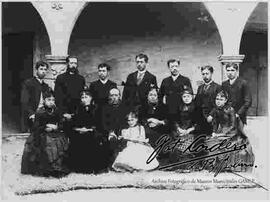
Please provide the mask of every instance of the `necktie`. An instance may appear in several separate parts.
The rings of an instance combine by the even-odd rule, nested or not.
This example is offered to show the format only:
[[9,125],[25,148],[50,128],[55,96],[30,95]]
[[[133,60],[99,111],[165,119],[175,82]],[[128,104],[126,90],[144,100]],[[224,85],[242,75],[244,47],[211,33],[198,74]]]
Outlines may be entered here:
[[139,73],[138,71],[137,81],[137,85],[139,85],[141,82],[143,78],[144,74],[143,73]]
[[46,89],[46,85],[44,81],[42,79],[41,86],[41,90],[44,94],[44,92]]
[[210,86],[210,84],[206,85],[204,85],[204,92],[206,92]]

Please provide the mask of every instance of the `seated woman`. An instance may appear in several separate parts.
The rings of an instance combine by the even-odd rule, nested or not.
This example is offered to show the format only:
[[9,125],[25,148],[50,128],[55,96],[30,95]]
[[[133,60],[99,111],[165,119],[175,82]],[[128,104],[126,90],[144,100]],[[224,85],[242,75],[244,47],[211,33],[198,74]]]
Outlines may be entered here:
[[49,176],[60,177],[69,173],[64,163],[68,147],[68,139],[62,131],[62,123],[60,114],[58,110],[55,105],[55,99],[53,93],[50,91],[43,93],[44,106],[36,111],[35,119],[32,132],[26,141],[22,157],[21,168],[21,174],[29,174],[43,176]]
[[[164,104],[159,102],[158,95],[158,90],[155,88],[151,88],[148,93],[147,96],[147,103],[146,103],[140,107],[139,114],[139,119],[144,127],[145,127],[145,130],[146,136],[149,140],[150,145],[155,148],[156,144],[155,144],[162,135],[167,134],[169,133],[169,129],[167,117],[167,108]],[[169,159],[168,153],[159,153],[157,157],[161,165],[162,164],[166,164],[168,159]]]
[[105,168],[105,163],[103,157],[104,154],[101,136],[96,130],[96,119],[95,112],[96,108],[92,101],[92,95],[87,89],[81,92],[81,104],[72,119],[69,127],[72,131],[70,137],[69,162],[70,169],[75,172],[90,173],[94,172],[95,173],[99,172]]
[[[212,122],[213,126],[213,131],[212,138],[208,142],[209,147],[218,143],[226,139],[230,141],[232,145],[234,144],[239,146],[245,144],[246,148],[237,151],[222,155],[217,156],[215,164],[218,166],[219,162],[221,162],[228,154],[229,157],[226,170],[227,169],[235,171],[244,171],[251,170],[253,166],[254,161],[254,157],[251,146],[246,135],[244,134],[240,118],[236,118],[235,112],[233,108],[227,103],[228,99],[228,93],[222,89],[216,96],[215,104],[216,104],[215,108],[211,111],[207,121]],[[221,152],[220,150],[216,152]]]
[[167,120],[167,110],[165,105],[161,103],[159,103],[158,94],[158,90],[155,88],[151,88],[148,93],[147,98],[147,103],[140,108],[139,115],[139,119],[141,120],[142,124],[145,128],[146,133],[146,137],[149,138],[149,143],[153,146],[155,146],[155,143],[161,135],[165,134],[169,132],[168,129],[169,129],[167,125],[168,121]]
[[128,171],[130,172],[142,170],[152,170],[158,167],[159,163],[158,163],[157,159],[153,158],[151,162],[147,162],[148,159],[155,150],[147,143],[149,141],[145,137],[145,131],[143,126],[138,123],[138,111],[131,111],[127,116],[128,128],[121,131],[121,135],[118,138],[123,140],[127,142],[126,146],[117,156],[115,161],[112,166],[114,170],[119,171]]
[[[172,119],[172,123],[170,124],[172,128],[172,135],[174,139],[180,140],[175,149],[173,153],[171,154],[170,159],[171,162],[178,162],[188,160],[202,154],[203,153],[187,153],[189,152],[183,153],[183,152],[194,140],[201,133],[200,129],[202,118],[202,113],[200,108],[196,107],[195,103],[193,99],[193,94],[191,89],[187,88],[182,92],[182,103],[179,108],[177,115]],[[177,168],[181,169],[186,170],[187,165],[186,164]]]

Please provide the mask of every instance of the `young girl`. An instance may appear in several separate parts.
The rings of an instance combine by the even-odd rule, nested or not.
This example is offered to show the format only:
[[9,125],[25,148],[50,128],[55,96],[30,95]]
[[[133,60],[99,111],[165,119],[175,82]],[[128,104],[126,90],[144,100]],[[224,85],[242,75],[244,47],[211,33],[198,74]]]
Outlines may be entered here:
[[52,92],[48,91],[43,94],[44,106],[36,111],[35,119],[32,132],[26,141],[23,153],[21,167],[21,174],[28,174],[44,176],[50,176],[59,177],[64,175],[68,173],[68,172],[64,164],[64,161],[66,157],[66,152],[68,148],[68,139],[62,131],[62,126],[61,117],[55,105],[55,99]]
[[[105,159],[101,156],[104,155],[104,151],[102,151],[103,145],[102,147],[102,142],[99,138],[102,136],[96,131],[96,108],[93,103],[92,96],[89,90],[87,88],[81,92],[81,103],[79,107],[71,121],[71,134],[70,138],[69,161],[69,165],[71,170],[77,172],[88,173],[97,172],[100,170],[104,169],[105,163]],[[96,157],[98,152],[98,158]]]
[[[233,108],[227,103],[228,99],[228,93],[222,89],[221,91],[217,93],[215,103],[215,107],[210,113],[208,120],[210,122],[212,121],[213,126],[213,130],[212,137],[208,143],[210,148],[211,144],[212,145],[229,138],[231,144],[241,145],[246,144],[246,149],[234,152],[229,153],[230,157],[228,163],[230,165],[229,170],[238,171],[245,171],[252,170],[253,165],[254,161],[254,157],[251,146],[247,137],[244,133],[242,128],[242,124],[240,118],[236,118],[235,112]],[[227,155],[219,155],[216,159],[217,163],[223,159]]]
[[232,136],[236,134],[237,130],[236,129],[236,118],[234,109],[229,105],[227,103],[228,98],[228,94],[227,92],[222,90],[223,91],[218,92],[216,96],[215,103],[215,108],[211,111],[209,115],[208,120],[212,120],[213,130],[212,136],[215,137],[221,135],[228,135]]
[[147,160],[154,151],[152,147],[148,143],[148,139],[145,138],[145,130],[143,126],[138,123],[138,111],[131,111],[127,116],[128,128],[121,131],[121,136],[119,136],[119,139],[123,139],[127,141],[127,146],[118,155],[112,167],[118,171],[128,171],[132,172],[136,170],[151,170],[157,168],[159,164],[157,159],[153,159],[150,163],[146,163]]

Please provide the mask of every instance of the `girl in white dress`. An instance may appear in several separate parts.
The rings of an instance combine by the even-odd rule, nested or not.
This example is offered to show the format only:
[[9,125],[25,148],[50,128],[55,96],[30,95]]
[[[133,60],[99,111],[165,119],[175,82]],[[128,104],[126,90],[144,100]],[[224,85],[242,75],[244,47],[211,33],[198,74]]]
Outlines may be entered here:
[[127,141],[127,145],[118,155],[112,167],[117,171],[128,171],[132,172],[137,170],[152,170],[158,167],[159,164],[156,158],[155,158],[150,162],[147,163],[147,160],[154,151],[154,149],[148,143],[148,139],[145,138],[145,130],[143,126],[138,123],[138,113],[135,111],[131,111],[127,116],[128,128],[122,130],[119,139],[123,139]]

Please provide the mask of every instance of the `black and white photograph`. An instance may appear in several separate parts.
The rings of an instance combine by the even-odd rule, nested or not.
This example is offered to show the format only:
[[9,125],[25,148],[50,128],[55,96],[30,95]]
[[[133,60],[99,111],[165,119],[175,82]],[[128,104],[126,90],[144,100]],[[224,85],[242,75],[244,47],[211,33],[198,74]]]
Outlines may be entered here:
[[106,201],[114,199],[121,201],[170,201],[269,200],[269,166],[268,91],[268,1],[198,1],[194,2],[174,1],[143,2],[113,1],[42,1],[21,2],[1,1],[1,90],[2,94],[1,123],[1,200],[39,200],[73,201],[83,200]]

